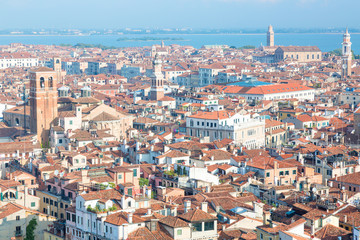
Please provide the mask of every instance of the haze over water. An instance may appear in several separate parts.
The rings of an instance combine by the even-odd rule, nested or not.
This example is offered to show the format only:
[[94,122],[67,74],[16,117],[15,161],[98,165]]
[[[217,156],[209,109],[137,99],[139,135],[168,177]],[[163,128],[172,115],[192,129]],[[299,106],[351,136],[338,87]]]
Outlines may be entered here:
[[[56,36],[47,36],[33,35],[29,36],[17,35],[0,35],[0,45],[4,45],[12,43],[35,44],[50,45],[69,44],[74,45],[78,43],[101,44],[106,46],[125,47],[135,47],[150,46],[154,44],[160,44],[160,41],[116,41],[120,38],[140,38],[145,37],[152,38],[182,38],[187,41],[165,41],[166,45],[172,44],[187,45],[194,46],[195,48],[199,48],[205,45],[221,44],[239,47],[249,45],[260,46],[261,44],[266,45],[266,34],[178,34],[143,34],[127,34],[125,35],[108,35],[72,36],[68,35]],[[287,33],[275,34],[275,45],[292,45],[317,46],[323,51],[330,51],[341,47],[342,38],[342,34],[323,34],[315,33],[307,34]],[[360,34],[351,34],[352,48],[356,54],[360,54]]]

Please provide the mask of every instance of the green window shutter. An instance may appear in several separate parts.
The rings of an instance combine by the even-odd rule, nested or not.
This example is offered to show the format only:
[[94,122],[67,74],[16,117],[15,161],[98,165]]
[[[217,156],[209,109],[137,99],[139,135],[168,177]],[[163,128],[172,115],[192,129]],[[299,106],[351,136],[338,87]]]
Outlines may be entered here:
[[15,198],[18,199],[18,191],[16,191],[16,193]]

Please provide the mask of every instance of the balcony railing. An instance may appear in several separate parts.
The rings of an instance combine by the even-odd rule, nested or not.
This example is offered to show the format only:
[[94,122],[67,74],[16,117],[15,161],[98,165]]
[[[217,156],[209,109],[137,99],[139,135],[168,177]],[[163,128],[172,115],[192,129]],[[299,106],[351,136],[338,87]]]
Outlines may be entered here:
[[317,201],[317,206],[324,209],[329,210],[335,210],[337,207],[337,203],[331,202],[328,201],[330,200],[323,200],[321,201]]

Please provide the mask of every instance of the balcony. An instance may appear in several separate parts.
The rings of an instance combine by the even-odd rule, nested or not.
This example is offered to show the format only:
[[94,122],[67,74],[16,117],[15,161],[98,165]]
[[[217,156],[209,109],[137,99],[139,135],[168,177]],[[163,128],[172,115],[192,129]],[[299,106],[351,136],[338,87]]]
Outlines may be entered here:
[[23,236],[23,231],[21,230],[16,230],[15,233],[15,237],[19,237]]

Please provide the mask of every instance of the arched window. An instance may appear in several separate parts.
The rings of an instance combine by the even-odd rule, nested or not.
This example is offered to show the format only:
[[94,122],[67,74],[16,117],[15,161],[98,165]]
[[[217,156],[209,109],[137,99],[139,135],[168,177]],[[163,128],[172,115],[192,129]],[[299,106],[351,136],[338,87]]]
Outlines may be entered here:
[[44,77],[41,77],[40,80],[40,87],[43,88],[45,87],[45,81]]
[[58,58],[56,61],[56,64],[59,64],[60,62]]
[[49,88],[53,88],[53,78],[51,77],[50,76],[48,80],[49,84]]
[[15,118],[15,122],[17,126],[20,124],[19,119],[17,118]]
[[15,199],[16,197],[14,193],[12,192],[6,192],[3,197],[5,199]]

